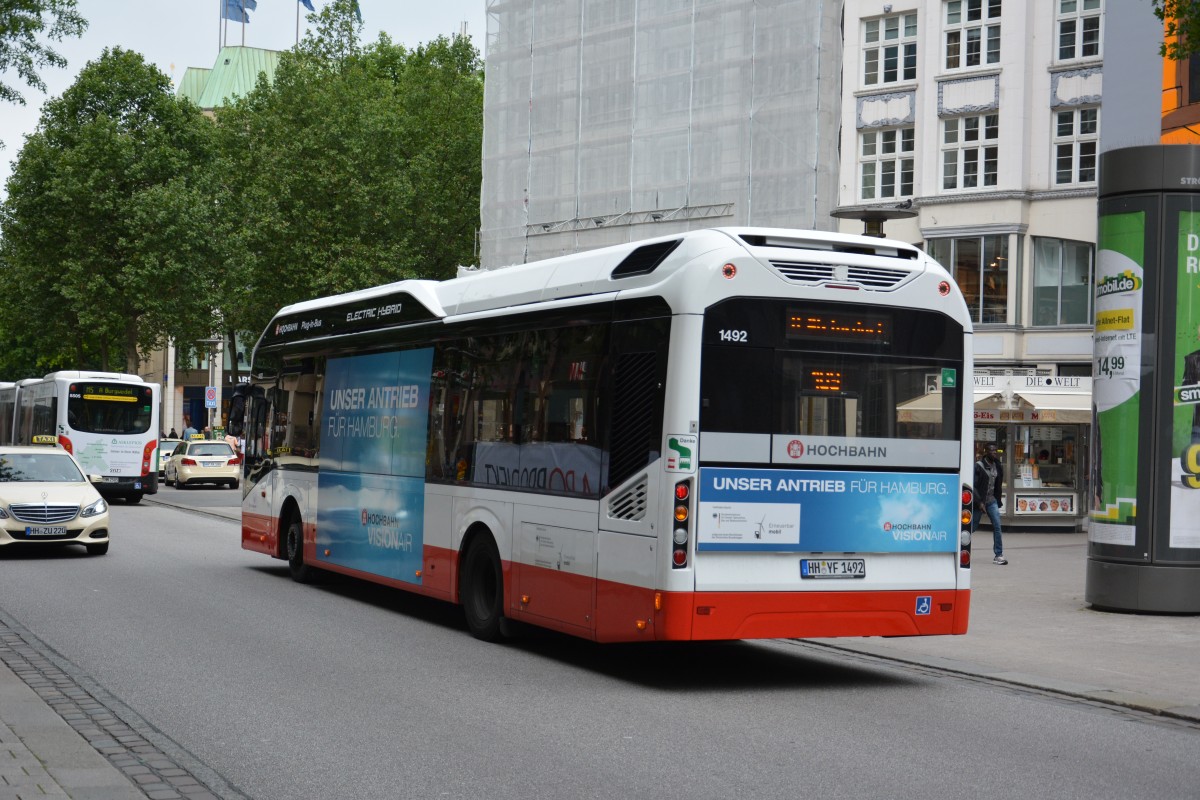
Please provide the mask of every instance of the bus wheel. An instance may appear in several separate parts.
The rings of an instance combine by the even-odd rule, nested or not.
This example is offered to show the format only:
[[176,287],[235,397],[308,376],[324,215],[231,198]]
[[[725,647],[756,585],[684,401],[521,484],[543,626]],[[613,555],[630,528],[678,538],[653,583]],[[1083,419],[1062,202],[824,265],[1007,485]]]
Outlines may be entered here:
[[134,493],[126,496],[126,500],[127,504],[135,505],[141,502],[143,495],[140,493]]
[[485,535],[477,538],[470,546],[464,558],[460,588],[460,596],[468,626],[472,634],[480,640],[494,642],[503,638],[503,573],[496,545],[490,536]]
[[315,570],[304,562],[303,549],[303,525],[299,515],[292,515],[289,520],[285,532],[285,544],[288,563],[291,575],[294,581],[301,583],[311,583],[315,576]]
[[97,544],[91,544],[85,545],[88,554],[94,556],[105,555],[109,549],[109,541]]

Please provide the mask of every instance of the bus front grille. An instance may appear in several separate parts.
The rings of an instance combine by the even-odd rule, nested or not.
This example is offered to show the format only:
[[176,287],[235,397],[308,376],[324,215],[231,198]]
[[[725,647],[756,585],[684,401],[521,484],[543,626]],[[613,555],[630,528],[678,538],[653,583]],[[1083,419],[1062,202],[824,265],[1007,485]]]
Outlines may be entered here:
[[14,504],[9,507],[14,518],[23,522],[38,524],[50,524],[67,522],[75,518],[80,510],[78,505],[21,504]]

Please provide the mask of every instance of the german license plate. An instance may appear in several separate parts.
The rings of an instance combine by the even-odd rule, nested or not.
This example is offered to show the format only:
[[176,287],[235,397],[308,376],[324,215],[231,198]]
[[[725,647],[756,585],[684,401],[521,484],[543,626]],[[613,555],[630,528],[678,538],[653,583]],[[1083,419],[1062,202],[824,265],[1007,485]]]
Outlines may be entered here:
[[105,476],[102,478],[102,482],[107,483],[119,483],[119,478],[115,476]]
[[202,461],[203,466],[208,468],[224,466],[224,463],[220,461]]
[[25,530],[27,537],[42,537],[65,536],[68,529],[64,526],[27,526]]
[[848,578],[865,578],[865,559],[801,559],[800,564],[801,579],[827,578],[831,579]]

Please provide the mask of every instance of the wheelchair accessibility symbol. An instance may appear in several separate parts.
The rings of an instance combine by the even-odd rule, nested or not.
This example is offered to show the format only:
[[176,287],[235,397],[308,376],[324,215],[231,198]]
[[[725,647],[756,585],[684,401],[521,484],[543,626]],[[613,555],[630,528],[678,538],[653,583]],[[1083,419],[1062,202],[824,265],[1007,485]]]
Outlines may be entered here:
[[916,615],[931,615],[932,597],[930,596],[918,596],[916,599],[916,606],[915,611]]

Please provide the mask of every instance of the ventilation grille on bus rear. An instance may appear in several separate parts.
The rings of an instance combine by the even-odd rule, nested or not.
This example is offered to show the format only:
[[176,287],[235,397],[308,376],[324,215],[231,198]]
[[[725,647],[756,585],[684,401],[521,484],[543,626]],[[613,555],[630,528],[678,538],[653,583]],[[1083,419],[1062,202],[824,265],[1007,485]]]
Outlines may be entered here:
[[629,521],[636,521],[645,518],[647,507],[647,479],[644,475],[638,482],[624,492],[609,501],[608,506],[608,514],[610,518]]
[[656,356],[655,352],[623,353],[616,360],[614,382],[608,486],[618,486],[649,463],[650,452],[660,447],[655,430],[655,423],[659,418],[655,410],[658,391]]
[[653,243],[636,248],[616,266],[610,276],[614,279],[650,273],[660,265],[664,259],[681,244],[682,239]]
[[915,273],[909,270],[891,269],[886,268],[794,262],[778,260],[771,260],[771,264],[784,278],[798,283],[813,284],[829,283],[850,284],[873,290],[886,290],[895,288]]

